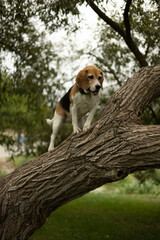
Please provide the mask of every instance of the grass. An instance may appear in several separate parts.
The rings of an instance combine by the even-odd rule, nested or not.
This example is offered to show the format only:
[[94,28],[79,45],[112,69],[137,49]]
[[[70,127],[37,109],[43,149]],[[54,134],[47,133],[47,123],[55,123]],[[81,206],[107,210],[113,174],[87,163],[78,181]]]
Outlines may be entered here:
[[32,158],[36,158],[32,155],[27,156],[25,155],[19,155],[17,156],[13,157],[15,158],[9,158],[8,161],[12,161],[15,167],[16,168],[17,168],[23,165],[28,162],[28,161],[34,159]]
[[107,192],[96,193],[92,192],[83,197],[73,201],[66,205],[60,208],[50,215],[46,222],[41,229],[37,230],[32,237],[28,238],[31,240],[104,240],[108,239],[115,240],[155,240],[159,239],[160,233],[160,198],[150,197],[145,195],[141,196],[128,195],[124,194],[119,195],[117,194],[107,194]]

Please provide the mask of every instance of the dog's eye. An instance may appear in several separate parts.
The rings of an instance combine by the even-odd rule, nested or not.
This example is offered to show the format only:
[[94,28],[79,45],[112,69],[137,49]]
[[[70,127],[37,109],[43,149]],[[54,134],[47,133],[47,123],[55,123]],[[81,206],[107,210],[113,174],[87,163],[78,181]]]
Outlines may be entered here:
[[89,79],[93,79],[95,77],[93,75],[89,75],[88,77]]
[[99,76],[98,79],[100,82],[102,80],[102,76]]

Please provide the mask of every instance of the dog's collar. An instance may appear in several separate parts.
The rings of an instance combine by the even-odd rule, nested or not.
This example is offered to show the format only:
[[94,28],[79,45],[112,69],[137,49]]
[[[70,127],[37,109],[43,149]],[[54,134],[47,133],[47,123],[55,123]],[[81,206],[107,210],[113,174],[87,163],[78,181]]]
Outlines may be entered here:
[[76,83],[76,84],[80,93],[83,94],[87,94],[84,90],[84,89],[79,86],[77,82]]

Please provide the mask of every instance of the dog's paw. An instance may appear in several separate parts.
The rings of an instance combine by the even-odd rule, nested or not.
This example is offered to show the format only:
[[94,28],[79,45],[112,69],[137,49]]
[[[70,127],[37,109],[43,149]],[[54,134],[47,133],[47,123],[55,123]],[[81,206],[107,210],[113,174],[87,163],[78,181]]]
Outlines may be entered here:
[[47,124],[51,126],[53,122],[52,118],[50,121],[50,119],[46,119]]
[[54,150],[54,146],[49,146],[48,151],[50,151]]
[[84,125],[83,130],[83,131],[87,131],[90,127],[90,123],[89,125]]
[[79,133],[79,132],[82,130],[78,127],[74,129],[73,132],[75,134]]

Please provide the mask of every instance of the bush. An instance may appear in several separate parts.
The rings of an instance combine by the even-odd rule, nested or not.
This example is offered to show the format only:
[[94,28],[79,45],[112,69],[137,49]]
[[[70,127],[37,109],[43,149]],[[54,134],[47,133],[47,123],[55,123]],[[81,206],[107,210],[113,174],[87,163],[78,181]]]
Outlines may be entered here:
[[115,182],[108,184],[105,185],[106,191],[111,192],[118,194],[146,194],[159,195],[160,193],[160,186],[157,182],[156,180],[149,178],[147,180],[147,178],[142,182],[137,179],[134,175],[135,174],[131,174],[124,179],[117,182]]
[[155,182],[153,179],[146,179],[146,180],[142,182],[144,183],[139,183],[137,180],[133,181],[129,184],[126,184],[126,193],[144,194],[159,194],[160,190],[160,188]]
[[160,183],[160,170],[158,169],[150,169],[148,170],[142,171],[138,171],[133,174],[136,179],[138,179],[139,182],[142,183],[147,179],[154,180],[155,183],[158,184]]

